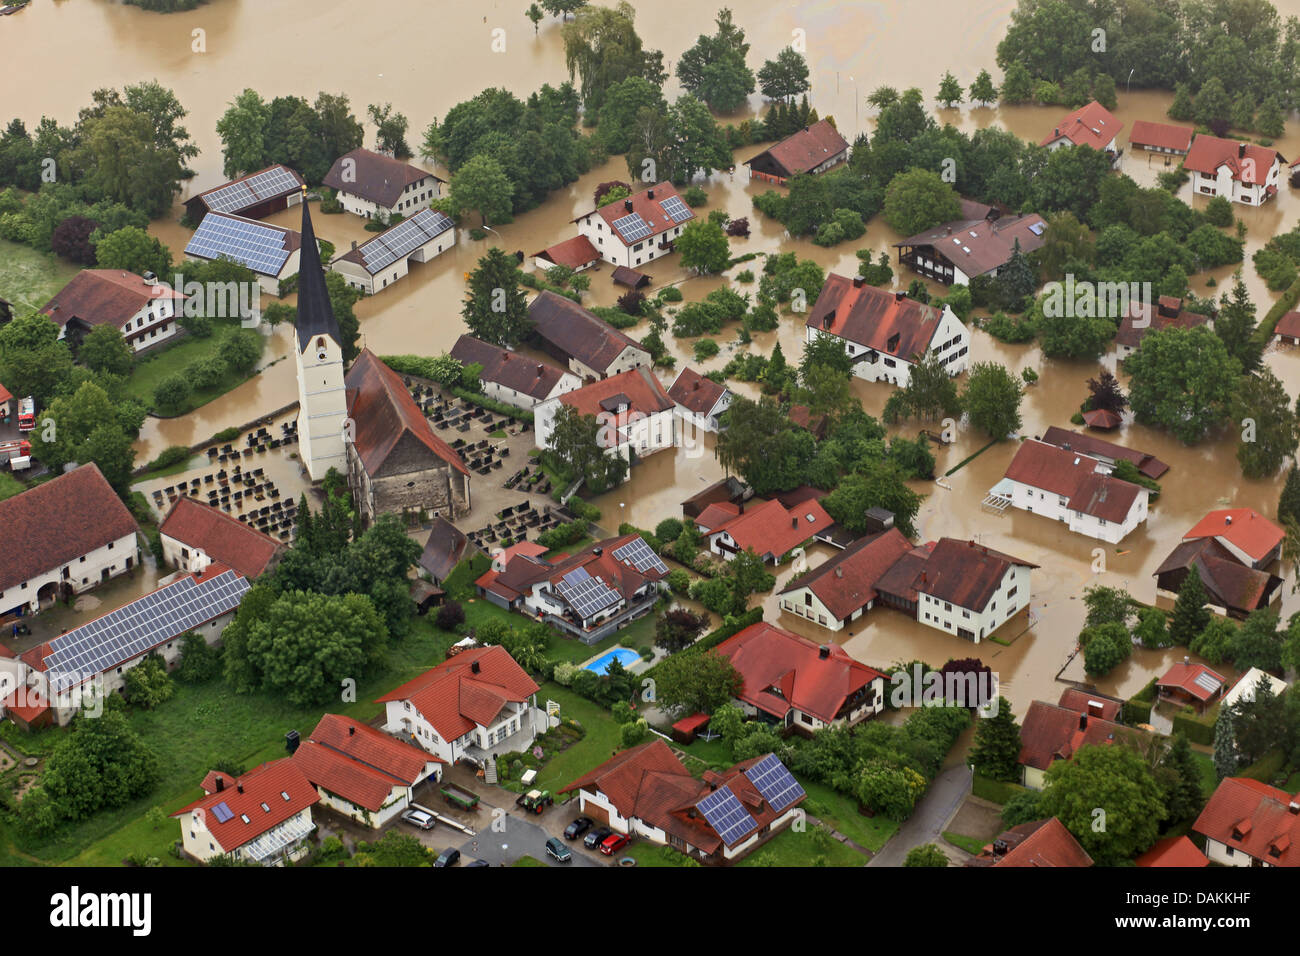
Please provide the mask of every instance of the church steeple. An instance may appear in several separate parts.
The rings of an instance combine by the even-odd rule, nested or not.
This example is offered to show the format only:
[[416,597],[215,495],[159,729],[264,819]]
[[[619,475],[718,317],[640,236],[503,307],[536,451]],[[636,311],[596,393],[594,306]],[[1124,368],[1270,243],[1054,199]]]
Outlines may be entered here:
[[329,335],[342,348],[341,334],[331,306],[304,186],[301,239],[296,326],[299,350],[304,353],[317,336]]

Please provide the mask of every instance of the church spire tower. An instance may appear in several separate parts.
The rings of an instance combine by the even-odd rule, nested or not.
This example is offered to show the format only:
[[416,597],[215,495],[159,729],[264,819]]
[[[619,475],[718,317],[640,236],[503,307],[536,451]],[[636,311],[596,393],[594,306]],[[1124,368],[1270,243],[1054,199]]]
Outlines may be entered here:
[[298,430],[300,458],[313,482],[323,479],[329,468],[334,467],[346,477],[347,465],[344,431],[348,415],[344,378],[341,334],[331,306],[304,187],[297,311],[295,323],[295,352],[299,398]]

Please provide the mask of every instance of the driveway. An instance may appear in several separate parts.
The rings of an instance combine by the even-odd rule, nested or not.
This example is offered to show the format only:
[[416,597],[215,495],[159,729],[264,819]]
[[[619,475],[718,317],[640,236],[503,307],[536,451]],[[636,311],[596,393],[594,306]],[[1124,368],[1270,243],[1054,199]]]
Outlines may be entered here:
[[932,843],[939,845],[952,859],[954,855],[942,838],[942,833],[970,791],[972,778],[972,771],[962,763],[943,770],[928,789],[910,817],[888,843],[866,865],[874,867],[895,867],[902,866],[909,851],[916,846]]
[[[582,847],[580,840],[568,843],[572,856],[570,863],[560,864],[546,854],[545,843],[551,834],[544,828],[531,821],[509,814],[498,819],[504,820],[504,830],[498,833],[489,826],[479,831],[476,836],[456,843],[449,828],[442,830],[440,837],[457,846],[462,852],[462,865],[472,859],[482,859],[493,865],[509,866],[523,856],[529,856],[550,866],[560,867],[579,866],[590,867],[607,866],[611,863],[596,851],[589,851]],[[553,807],[546,815],[556,815]]]

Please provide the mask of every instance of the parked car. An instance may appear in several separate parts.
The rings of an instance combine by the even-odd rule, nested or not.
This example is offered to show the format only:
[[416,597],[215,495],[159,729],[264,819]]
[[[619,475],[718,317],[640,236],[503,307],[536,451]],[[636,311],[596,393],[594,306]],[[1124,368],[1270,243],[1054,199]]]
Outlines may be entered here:
[[590,817],[579,816],[570,823],[563,832],[563,835],[566,840],[574,840],[588,831],[594,825],[594,821]]
[[560,863],[567,863],[571,861],[572,855],[570,850],[563,842],[556,838],[552,837],[547,840],[545,845],[546,853]]
[[588,832],[584,839],[584,846],[588,849],[594,849],[607,837],[614,832],[608,827],[599,827]]
[[476,859],[466,864],[466,868],[484,867],[488,867],[492,865],[488,862],[480,859]]
[[616,852],[627,846],[631,841],[630,835],[626,834],[611,833],[599,845],[599,849],[601,853],[607,856],[611,856]]
[[400,819],[422,830],[432,830],[436,825],[436,820],[432,815],[422,810],[412,808],[405,811],[400,815]]
[[438,857],[433,864],[434,867],[448,867],[456,865],[459,861],[461,855],[459,850],[455,848],[446,848]]

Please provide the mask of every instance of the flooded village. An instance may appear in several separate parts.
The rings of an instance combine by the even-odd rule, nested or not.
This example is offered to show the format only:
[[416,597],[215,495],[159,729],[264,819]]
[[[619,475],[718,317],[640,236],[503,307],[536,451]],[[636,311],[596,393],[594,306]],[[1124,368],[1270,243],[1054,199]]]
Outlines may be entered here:
[[[1300,119],[1288,102],[1281,135],[1181,118],[1174,83],[1096,83],[1115,103],[976,102],[967,91],[983,69],[1006,83],[1003,49],[1034,5],[730,1],[752,71],[789,48],[805,65],[810,124],[734,146],[694,175],[637,177],[613,150],[524,210],[496,218],[457,191],[464,159],[421,151],[426,129],[491,87],[520,98],[572,81],[565,32],[592,15],[587,4],[437,4],[389,0],[360,18],[353,4],[216,0],[167,15],[117,2],[34,2],[0,22],[0,47],[14,77],[2,111],[34,134],[45,116],[70,127],[98,91],[154,80],[184,107],[192,174],[144,230],[176,263],[243,261],[263,282],[256,365],[171,411],[133,381],[180,345],[147,346],[125,366],[126,395],[150,407],[130,437],[129,478],[86,478],[90,440],[55,463],[37,450],[0,503],[25,531],[37,521],[17,503],[42,493],[41,515],[66,510],[48,489],[73,479],[130,508],[143,542],[122,566],[85,505],[61,515],[59,535],[78,541],[53,578],[10,532],[0,551],[0,778],[0,863],[191,865],[225,859],[265,865],[619,865],[882,866],[1297,865],[1288,844],[1300,788],[1300,712],[1292,704],[1297,531],[1278,512],[1295,465],[1300,356],[1295,280],[1270,286],[1256,253],[1300,255]],[[881,161],[898,94],[920,89],[924,115],[969,137],[1001,129],[1050,156],[1068,123],[1086,128],[1112,168],[1143,191],[1167,190],[1204,229],[1212,197],[1259,181],[1246,148],[1279,157],[1277,177],[1256,202],[1234,200],[1219,234],[1239,238],[1241,258],[1188,270],[1182,292],[1146,304],[1158,334],[1208,302],[1221,339],[1228,296],[1244,288],[1255,314],[1295,322],[1254,336],[1258,358],[1235,369],[1280,382],[1291,441],[1266,474],[1242,474],[1236,381],[1197,442],[1123,402],[1103,429],[1079,417],[1103,372],[1139,405],[1123,333],[1093,356],[989,331],[999,305],[975,303],[903,259],[927,229],[961,270],[963,234],[1041,213],[1035,247],[1068,210],[960,196],[961,215],[897,217],[885,183],[858,237],[825,244],[758,208],[802,187],[759,170],[779,141],[802,149],[820,119],[845,146],[837,162],[791,170],[801,181]],[[343,92],[365,131],[361,150],[326,158],[324,178],[283,166],[276,201],[255,210],[200,199],[260,172],[232,161],[226,116],[246,89],[266,99]],[[122,740],[172,727],[167,711],[186,714],[198,753],[167,744],[155,786],[64,813],[59,749],[86,717],[122,713]],[[734,412],[689,404],[702,385],[756,417],[762,408],[859,454],[836,473],[746,488]],[[976,409],[896,415],[944,331],[905,355],[896,335],[952,321],[953,398],[993,366],[1015,385],[1018,421],[993,435]],[[29,249],[0,230],[0,293],[15,323],[35,311],[61,331],[99,323],[63,288],[93,261],[26,266]],[[684,0],[627,8],[644,50],[661,52],[666,103],[688,93],[683,70],[724,21]],[[773,302],[774,321],[678,336],[671,327],[690,307],[738,292],[756,315],[766,266],[790,252],[828,282]],[[1097,748],[1132,753],[1151,790],[1115,812],[1154,818],[1097,837],[1050,796],[1138,771],[1071,758]],[[445,376],[445,362],[496,327],[476,280],[493,274],[493,250],[524,273],[529,333],[481,344],[478,382]],[[994,692],[922,727],[899,671],[914,663],[997,681]],[[1220,642],[1141,639],[1150,607],[1190,637],[1272,611],[1269,650],[1234,658]],[[597,458],[629,461],[621,480],[602,482],[557,466],[583,415],[602,423]],[[1116,236],[1085,209],[1070,254],[1036,270],[1023,306]],[[1229,700],[1277,708],[1279,739],[1235,743],[1217,719]],[[823,338],[848,349],[840,396],[817,424],[821,366],[799,367]],[[1216,172],[1172,183],[1195,138],[1233,141]],[[129,701],[123,708],[55,700],[64,668]],[[710,111],[719,127],[761,125],[778,100],[750,87],[734,109]],[[726,237],[720,267],[701,267],[677,239],[708,224]],[[654,812],[640,812],[620,774],[638,770],[673,780]],[[0,377],[0,444],[38,441]],[[383,151],[370,103],[410,120],[401,161]],[[781,389],[736,373],[747,358],[782,355],[792,371]],[[274,794],[275,821],[236,833],[245,791]],[[129,672],[150,657],[177,686],[152,701]],[[1182,150],[1144,148],[1132,138],[1150,124],[1188,131]],[[1089,662],[1083,646],[1118,627],[1124,651],[1106,668]],[[1110,442],[1168,469],[1123,481]],[[845,490],[871,474],[867,520],[840,518]],[[1227,800],[1270,831],[1262,842],[1220,825]],[[1277,32],[1300,44],[1300,0],[1276,0]],[[296,653],[337,640],[356,643],[348,665]],[[1014,714],[1010,760],[996,761],[999,702]],[[904,471],[893,457],[920,437],[934,467]],[[859,406],[882,437],[836,439]],[[480,357],[537,369],[530,393]],[[1211,592],[1175,605],[1192,567]],[[947,71],[961,84],[950,107],[933,95]],[[600,369],[586,356],[600,344],[619,356]],[[102,562],[82,587],[68,565]],[[424,50],[398,57],[418,23]],[[494,808],[506,810],[509,841],[492,827]],[[874,261],[893,269],[879,284],[866,274]],[[879,353],[898,376],[866,370]],[[265,269],[247,250],[272,246]]]

